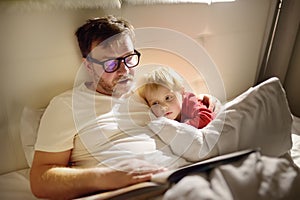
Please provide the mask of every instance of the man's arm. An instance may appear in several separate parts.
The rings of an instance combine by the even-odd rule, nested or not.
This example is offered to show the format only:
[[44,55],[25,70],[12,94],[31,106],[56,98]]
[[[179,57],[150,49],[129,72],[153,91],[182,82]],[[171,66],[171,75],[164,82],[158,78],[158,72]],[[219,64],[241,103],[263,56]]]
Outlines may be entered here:
[[[67,167],[68,165],[71,150],[55,153],[36,151],[35,154],[30,174],[31,190],[35,196],[40,198],[61,199],[70,199],[94,192],[102,190],[117,189],[129,185],[150,180],[152,174],[162,171],[163,169],[140,160],[129,160],[119,164],[119,165],[112,168],[103,168],[98,167],[82,169]],[[143,168],[147,170],[135,170],[138,169],[143,169]]]
[[73,198],[81,195],[85,193],[91,192],[97,190],[97,188],[93,188],[92,185],[92,170],[80,170],[69,168],[67,167],[69,160],[71,150],[55,153],[36,151],[32,165],[30,176],[31,189],[34,195],[40,198]]

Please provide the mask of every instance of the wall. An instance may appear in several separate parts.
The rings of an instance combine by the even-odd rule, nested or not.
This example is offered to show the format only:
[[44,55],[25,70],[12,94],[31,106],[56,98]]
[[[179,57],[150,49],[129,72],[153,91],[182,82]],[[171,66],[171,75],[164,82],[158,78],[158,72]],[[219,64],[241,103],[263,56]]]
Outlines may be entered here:
[[[80,10],[50,9],[45,8],[39,9],[33,9],[14,7],[7,3],[0,3],[0,37],[0,58],[1,62],[0,85],[1,102],[0,107],[0,158],[6,157],[6,162],[1,162],[0,174],[15,169],[23,168],[27,166],[22,151],[22,147],[19,134],[19,125],[20,119],[24,106],[35,108],[41,108],[46,107],[52,97],[72,87],[74,78],[81,63],[80,55],[74,35],[76,28],[84,22],[86,18],[90,17],[90,10]],[[92,12],[103,16],[103,11],[99,9]]]
[[111,13],[122,16],[129,20],[137,27],[160,27],[169,28],[185,34],[195,40],[205,48],[216,64],[222,76],[228,100],[239,94],[254,83],[261,48],[269,11],[272,0],[240,0],[233,3],[218,3],[210,5],[202,4],[166,5],[136,6],[124,6],[122,10],[116,9],[106,10],[106,13]]
[[[119,15],[131,21],[137,28],[146,27],[162,27],[172,29],[185,34],[203,46],[215,63],[224,83],[228,100],[234,97],[254,84],[261,47],[267,21],[271,0],[240,0],[233,3],[224,4],[220,3],[210,5],[202,4],[161,5],[135,6],[124,5],[121,9],[82,9],[46,8],[22,8],[14,6],[7,1],[0,4],[0,55],[1,65],[0,90],[1,94],[0,115],[0,135],[1,139],[0,146],[0,158],[9,156],[9,161],[1,164],[1,173],[26,167],[24,156],[21,152],[19,130],[19,122],[23,107],[27,106],[37,108],[45,107],[52,97],[67,89],[72,87],[74,78],[81,63],[80,56],[74,36],[74,30],[88,18],[109,14]],[[177,65],[181,62],[185,64],[184,60],[176,63],[176,59],[168,59],[170,55],[161,57],[162,62],[172,65]],[[195,85],[205,89],[203,81],[192,78]],[[157,54],[147,54],[145,62],[157,58]],[[181,70],[186,76],[193,75],[189,70]]]

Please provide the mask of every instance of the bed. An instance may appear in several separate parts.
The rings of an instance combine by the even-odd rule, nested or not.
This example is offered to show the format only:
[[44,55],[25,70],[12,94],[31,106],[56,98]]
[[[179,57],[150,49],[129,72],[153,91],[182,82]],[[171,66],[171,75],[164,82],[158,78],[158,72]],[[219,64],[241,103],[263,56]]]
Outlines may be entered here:
[[[260,85],[249,89],[229,102],[226,102],[222,108],[224,112],[227,112],[228,119],[222,130],[227,134],[220,134],[220,142],[213,148],[217,148],[218,154],[222,154],[249,147],[257,146],[262,147],[262,154],[265,155],[275,157],[283,156],[291,159],[291,163],[295,164],[299,174],[300,160],[300,118],[291,115],[283,88],[277,78],[272,78]],[[0,177],[0,199],[36,199],[32,194],[30,190],[29,177],[29,173],[32,160],[35,140],[40,118],[45,110],[39,109],[25,108],[22,113],[20,128],[20,135],[23,153],[25,154],[27,167],[2,174]],[[170,199],[179,193],[185,195],[181,185],[194,185],[190,183],[202,183],[200,177],[190,176],[189,179],[184,179],[175,185],[171,190],[167,192],[165,198]],[[242,137],[235,135],[244,132],[245,134],[249,131],[254,133],[259,138],[252,143],[247,141],[251,140],[247,135]],[[231,194],[227,194],[228,199],[235,199],[234,190]],[[216,152],[212,147],[207,154],[211,153],[210,157],[214,156]],[[237,140],[227,139],[229,134],[233,134]],[[245,180],[251,180],[251,176],[248,178],[243,174]],[[273,137],[272,143],[267,140]],[[257,128],[252,126],[257,124]],[[182,197],[189,198],[187,195]]]

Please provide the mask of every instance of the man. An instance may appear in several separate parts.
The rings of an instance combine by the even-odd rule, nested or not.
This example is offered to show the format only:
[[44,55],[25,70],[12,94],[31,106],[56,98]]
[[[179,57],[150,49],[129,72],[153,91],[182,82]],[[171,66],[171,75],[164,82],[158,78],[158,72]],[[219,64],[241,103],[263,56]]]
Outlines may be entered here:
[[[34,195],[40,198],[63,198],[70,199],[98,191],[114,189],[149,180],[153,174],[172,168],[184,165],[192,161],[197,161],[205,155],[213,145],[207,145],[202,149],[202,140],[194,141],[193,127],[182,128],[180,137],[174,137],[178,126],[171,124],[169,131],[165,131],[166,135],[157,135],[150,129],[145,127],[149,120],[147,104],[140,104],[131,101],[126,102],[120,97],[131,89],[134,75],[134,69],[139,63],[141,54],[134,48],[134,35],[133,28],[127,21],[110,16],[89,20],[77,30],[76,34],[83,59],[83,67],[90,77],[82,83],[75,81],[74,88],[59,95],[52,99],[41,119],[30,176],[31,189]],[[190,129],[191,133],[187,140],[185,134]],[[164,140],[172,141],[169,147]],[[172,136],[168,137],[168,132],[172,132]],[[131,108],[127,110],[128,102]],[[182,136],[186,144],[182,143]]]
[[[91,81],[83,83],[76,92],[68,91],[54,98],[48,107],[41,121],[37,142],[35,148],[35,154],[31,169],[30,178],[31,188],[34,195],[40,198],[64,198],[69,199],[100,190],[105,190],[118,188],[132,184],[149,180],[152,174],[162,171],[164,168],[158,166],[138,159],[128,159],[112,164],[111,167],[100,166],[96,167],[99,162],[88,153],[89,149],[85,148],[85,141],[81,139],[78,133],[88,126],[81,127],[82,124],[97,120],[96,117],[86,118],[82,121],[76,121],[76,116],[84,116],[83,112],[87,113],[89,109],[77,109],[76,101],[92,99],[96,98],[95,102],[97,102],[99,97],[97,116],[102,114],[109,113],[110,109],[111,99],[117,84],[118,86],[119,95],[126,92],[130,87],[134,73],[133,68],[137,66],[140,58],[140,53],[134,49],[133,42],[134,35],[132,26],[124,20],[110,16],[104,18],[92,19],[78,29],[76,34],[82,54],[84,67],[90,74]],[[113,135],[117,127],[111,122],[103,125],[113,126],[107,129],[100,126],[100,130]],[[72,106],[72,97],[75,102]],[[108,39],[108,42],[103,42]]]

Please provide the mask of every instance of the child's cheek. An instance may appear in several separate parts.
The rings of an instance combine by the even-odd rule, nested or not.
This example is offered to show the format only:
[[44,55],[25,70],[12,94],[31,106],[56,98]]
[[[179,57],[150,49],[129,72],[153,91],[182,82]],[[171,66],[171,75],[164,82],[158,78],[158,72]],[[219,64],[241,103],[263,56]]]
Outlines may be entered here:
[[151,106],[151,109],[155,116],[158,117],[164,116],[164,112],[161,106],[159,105],[153,105],[155,106]]

